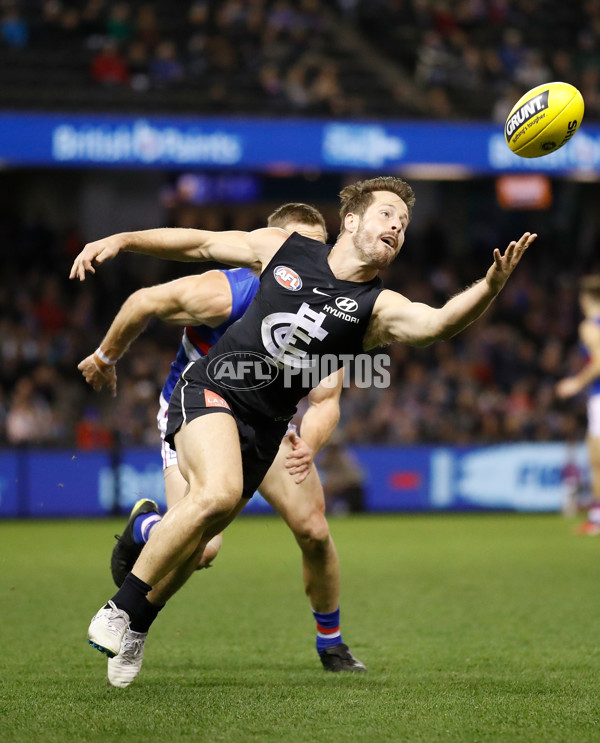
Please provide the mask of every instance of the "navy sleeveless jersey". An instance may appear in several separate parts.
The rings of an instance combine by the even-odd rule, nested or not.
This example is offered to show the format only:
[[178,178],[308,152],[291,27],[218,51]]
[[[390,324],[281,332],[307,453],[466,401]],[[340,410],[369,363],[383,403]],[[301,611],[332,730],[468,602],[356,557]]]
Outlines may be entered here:
[[[376,299],[384,286],[378,277],[366,282],[354,282],[336,279],[327,261],[331,247],[294,232],[279,249],[260,277],[260,287],[246,314],[229,328],[204,359],[199,359],[214,386],[242,415],[280,420],[292,417],[300,399],[324,378],[340,367],[339,356],[364,354],[363,341]],[[265,360],[272,373],[265,373]],[[313,374],[301,373],[312,368]],[[329,363],[322,363],[324,355]]]

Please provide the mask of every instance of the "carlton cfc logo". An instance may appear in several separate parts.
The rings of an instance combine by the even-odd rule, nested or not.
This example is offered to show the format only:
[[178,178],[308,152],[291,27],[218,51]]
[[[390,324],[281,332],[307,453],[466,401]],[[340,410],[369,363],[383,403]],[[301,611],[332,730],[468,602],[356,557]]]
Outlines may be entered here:
[[274,276],[277,282],[286,289],[293,291],[298,291],[302,286],[302,280],[298,274],[293,270],[285,266],[277,266],[274,270]]

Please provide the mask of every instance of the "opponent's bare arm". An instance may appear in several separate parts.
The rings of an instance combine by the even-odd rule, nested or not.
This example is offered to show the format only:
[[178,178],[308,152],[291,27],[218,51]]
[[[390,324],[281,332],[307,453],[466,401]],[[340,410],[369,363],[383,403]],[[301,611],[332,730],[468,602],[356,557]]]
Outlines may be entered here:
[[[300,427],[300,437],[294,434],[289,436],[293,448],[286,457],[286,467],[297,483],[302,482],[307,475],[315,456],[327,442],[333,433],[340,417],[339,401],[342,389],[344,370],[340,369],[325,379],[315,388],[308,395],[309,406],[302,419]],[[304,442],[304,447],[296,442]]]
[[396,341],[416,346],[424,346],[436,341],[449,339],[458,333],[483,314],[503,287],[511,274],[518,264],[526,250],[536,240],[537,234],[524,233],[520,240],[511,242],[503,255],[497,248],[493,253],[494,262],[487,272],[486,277],[452,298],[442,308],[436,309],[422,303],[412,302],[400,294],[390,291],[383,291],[376,300],[371,321],[365,340],[365,347],[370,348]]
[[308,396],[309,405],[302,419],[300,426],[300,435],[311,448],[315,454],[319,452],[331,437],[339,421],[340,415],[339,403],[343,384],[344,372],[343,368],[326,377],[316,388],[311,390]]
[[259,271],[267,264],[289,235],[279,228],[262,228],[251,232],[233,231],[214,232],[205,230],[181,228],[158,228],[143,231],[119,233],[87,244],[74,261],[70,274],[71,279],[77,278],[81,281],[85,280],[86,272],[95,273],[95,267],[117,256],[120,251],[136,252],[160,258],[181,261],[193,261],[212,260],[231,265],[250,267]]
[[143,331],[151,318],[155,317],[169,323],[181,325],[202,324],[215,327],[228,319],[231,313],[232,297],[229,281],[222,271],[209,271],[201,275],[189,276],[163,284],[138,290],[128,297],[115,317],[99,348],[100,354],[111,362],[103,361],[97,351],[82,360],[78,366],[87,382],[97,391],[107,386],[115,396],[117,379],[115,364],[125,353],[131,344]]
[[571,397],[579,393],[588,385],[600,377],[600,327],[595,323],[588,320],[584,320],[579,327],[579,336],[581,341],[587,349],[590,357],[589,362],[576,374],[570,377],[565,378],[558,382],[556,388],[556,393],[559,398],[564,399]]

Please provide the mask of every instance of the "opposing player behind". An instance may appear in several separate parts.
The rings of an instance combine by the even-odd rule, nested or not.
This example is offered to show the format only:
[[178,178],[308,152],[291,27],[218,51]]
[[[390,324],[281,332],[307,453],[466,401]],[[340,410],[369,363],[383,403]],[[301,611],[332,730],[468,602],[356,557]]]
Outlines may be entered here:
[[[250,269],[232,269],[224,271],[211,271],[137,291],[126,300],[96,351],[81,362],[78,367],[89,384],[97,391],[105,387],[117,394],[116,363],[153,318],[180,325],[186,325],[179,350],[161,394],[158,424],[162,440],[162,455],[167,506],[171,507],[185,496],[187,485],[177,466],[177,454],[164,439],[169,399],[181,373],[190,362],[203,356],[231,324],[244,315],[261,282]],[[301,439],[291,431],[281,444],[277,458],[259,488],[262,495],[285,520],[292,531],[302,551],[304,583],[317,624],[317,650],[325,669],[335,671],[364,671],[364,665],[354,658],[342,640],[339,617],[339,565],[336,550],[324,515],[325,503],[321,485],[311,459],[328,439],[338,421],[342,375],[312,390],[308,398],[309,406],[301,425]],[[113,578],[119,587],[161,519],[157,505],[148,498],[136,502],[126,528],[113,550],[111,565]],[[121,652],[107,663],[110,684],[123,687],[131,684],[141,668],[149,625],[146,620],[128,629]],[[326,229],[322,215],[308,204],[284,204],[269,217],[268,225],[326,242]],[[221,545],[220,533],[207,544],[199,559],[198,568],[210,565]],[[166,581],[153,596],[160,606],[179,588]]]
[[[317,383],[318,376],[284,373],[303,364],[322,370],[320,359],[362,354],[364,350],[395,341],[419,346],[453,337],[481,315],[498,294],[537,235],[526,233],[503,252],[493,250],[493,262],[485,277],[451,299],[441,308],[434,308],[383,288],[378,272],[393,261],[402,247],[415,197],[410,186],[399,178],[383,177],[351,184],[342,191],[341,232],[332,248],[295,234],[286,239],[276,230],[257,230],[249,233],[172,230],[155,230],[113,236],[86,246],[73,265],[71,276],[83,279],[86,272],[124,249],[183,260],[214,260],[254,268],[261,272],[261,287],[245,316],[231,327],[205,357],[185,369],[171,399],[166,440],[175,443],[180,468],[190,487],[188,495],[169,511],[116,595],[95,614],[88,629],[89,642],[106,654],[118,653],[127,627],[152,606],[152,587],[173,570],[179,571],[216,530],[223,530],[235,517],[240,499],[249,496],[261,481],[275,456],[282,436],[299,400]],[[223,353],[266,353],[282,372],[270,385],[259,387],[257,378],[249,379],[244,390],[229,390],[210,374],[212,362]],[[218,407],[207,404],[215,394],[221,399]]]
[[581,527],[582,533],[594,536],[600,535],[600,275],[592,275],[584,278],[581,282],[579,297],[584,320],[579,324],[578,335],[587,362],[578,373],[559,382],[556,389],[557,396],[562,399],[568,399],[580,393],[587,388],[589,392],[587,407],[588,425],[587,444],[591,473],[593,502],[588,512],[588,519]]

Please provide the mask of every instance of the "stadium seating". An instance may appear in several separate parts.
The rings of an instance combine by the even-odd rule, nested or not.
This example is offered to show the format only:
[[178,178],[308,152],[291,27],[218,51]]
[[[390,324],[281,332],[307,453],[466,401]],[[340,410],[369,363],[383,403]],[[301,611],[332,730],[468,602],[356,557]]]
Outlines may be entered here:
[[[444,2],[429,0],[328,0],[271,0],[180,3],[179,14],[168,1],[111,3],[92,0],[76,8],[54,2],[8,3],[0,20],[0,105],[1,109],[226,114],[402,118],[406,117],[490,119],[496,100],[509,89],[526,90],[537,77],[567,80],[583,89],[589,119],[599,117],[598,82],[600,17],[595,2],[567,7],[558,1],[518,0],[512,3]],[[118,82],[98,70],[97,57],[113,42],[123,73]],[[164,43],[173,45],[173,57],[165,64]],[[19,22],[26,29],[23,36],[10,32]]]

